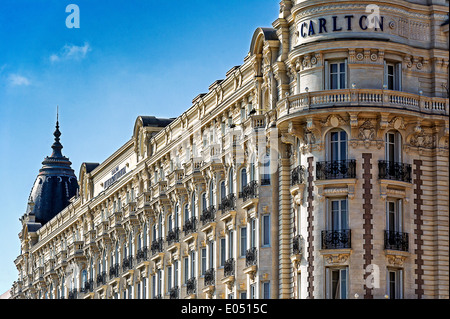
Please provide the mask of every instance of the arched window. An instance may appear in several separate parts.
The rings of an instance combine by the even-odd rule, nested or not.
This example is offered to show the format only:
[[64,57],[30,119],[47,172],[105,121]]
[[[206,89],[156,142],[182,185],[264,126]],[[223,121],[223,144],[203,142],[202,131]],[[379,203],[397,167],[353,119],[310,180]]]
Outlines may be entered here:
[[188,219],[189,221],[189,205],[187,204],[185,204],[184,209],[184,217],[185,223]]
[[242,168],[241,170],[241,174],[240,179],[241,189],[239,190],[243,191],[243,189],[247,184],[247,173],[246,168]]
[[128,245],[129,249],[129,256],[131,257],[133,254],[133,237],[131,232],[129,235]]
[[230,194],[234,193],[233,180],[233,168],[230,168],[228,176],[228,182],[229,190],[229,194]]
[[250,161],[250,181],[254,181],[255,180],[256,172],[255,161],[255,157],[256,156],[252,155]]
[[147,247],[148,246],[147,241],[147,223],[144,224],[143,235],[143,247]]
[[175,211],[174,224],[175,229],[177,229],[179,226],[179,204],[177,203],[175,207]]
[[211,181],[209,187],[209,205],[212,206],[214,205],[214,184],[212,180]]
[[220,191],[221,199],[223,200],[226,196],[226,192],[225,181],[222,181],[220,185],[221,187],[220,186]]
[[204,193],[202,193],[202,209],[203,211],[207,209],[207,203],[206,192]]
[[192,217],[195,217],[196,215],[196,211],[195,196],[196,198],[195,190],[192,194],[191,201],[191,207]]

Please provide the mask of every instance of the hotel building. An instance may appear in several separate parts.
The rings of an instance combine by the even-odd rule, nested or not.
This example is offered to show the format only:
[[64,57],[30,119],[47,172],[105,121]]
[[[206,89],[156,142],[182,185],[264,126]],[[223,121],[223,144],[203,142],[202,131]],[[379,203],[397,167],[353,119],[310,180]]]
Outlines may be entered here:
[[449,297],[449,108],[448,86],[449,56],[449,0],[336,1],[282,0],[277,18],[270,28],[256,28],[242,65],[232,67],[224,78],[211,83],[207,92],[199,94],[183,114],[171,120],[144,115],[137,117],[131,139],[102,163],[82,163],[77,180],[68,158],[62,155],[58,122],[52,156],[46,158],[32,189],[20,233],[21,251],[15,262],[19,274],[11,290],[12,298],[76,298],[127,299],[158,298],[273,299],[400,298],[417,299]]

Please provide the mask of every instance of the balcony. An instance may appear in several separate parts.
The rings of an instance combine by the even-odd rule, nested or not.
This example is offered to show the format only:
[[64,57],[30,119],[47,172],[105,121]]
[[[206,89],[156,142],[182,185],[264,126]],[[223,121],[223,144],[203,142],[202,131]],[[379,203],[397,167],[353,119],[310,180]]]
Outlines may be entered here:
[[249,199],[256,198],[258,195],[258,182],[256,181],[252,181],[242,188],[242,192],[239,193],[239,197],[243,199],[244,202],[248,200]]
[[180,230],[178,226],[177,228],[169,230],[167,236],[166,235],[166,240],[169,246],[175,243],[178,243],[179,241],[179,236]]
[[186,236],[197,231],[197,218],[194,216],[185,221],[185,223],[183,227],[183,230]]
[[69,291],[68,295],[68,299],[77,299],[77,289],[73,289]]
[[296,94],[282,100],[277,103],[278,113],[278,119],[287,115],[307,109],[330,107],[368,107],[372,106],[385,108],[389,107],[403,110],[408,109],[427,113],[449,115],[449,98],[429,97],[417,94],[404,92],[395,90],[354,88],[353,89],[328,90]]
[[306,178],[306,168],[303,166],[300,165],[298,166],[292,170],[291,175],[291,184],[292,186],[300,184],[305,184]]
[[222,214],[223,213],[226,211],[235,210],[236,208],[236,197],[234,193],[232,193],[226,196],[227,197],[222,198],[221,204],[219,204],[219,210],[222,210]]
[[126,257],[123,259],[122,268],[122,269],[124,272],[128,270],[132,269],[133,265],[133,256],[128,256],[130,257]]
[[159,253],[163,252],[163,238],[159,238],[154,240],[153,239],[151,246],[152,255],[156,255],[154,254]]
[[141,263],[141,262],[149,260],[148,259],[148,248],[146,245],[145,247],[138,249],[136,256],[136,260],[137,264]]
[[297,235],[293,237],[292,248],[293,246],[292,254],[295,255],[301,255],[303,252],[302,242],[302,237],[301,235]]
[[342,230],[328,230],[322,231],[322,249],[351,249],[351,231],[347,229]]
[[201,221],[203,226],[211,222],[214,222],[216,213],[216,210],[214,205],[212,205],[210,206],[204,210],[203,211],[201,216],[200,217],[200,221]]
[[186,293],[188,296],[196,293],[196,279],[197,278],[193,277],[189,279],[188,279],[186,283]]
[[115,278],[118,277],[119,273],[119,264],[117,263],[113,265],[112,265],[109,270],[109,278],[110,280]]
[[172,299],[179,299],[179,288],[180,287],[176,286],[169,289],[169,298]]
[[215,272],[214,268],[212,268],[207,270],[206,269],[204,276],[204,285],[207,286],[214,286],[215,284]]
[[349,179],[356,178],[356,160],[335,160],[333,161],[329,161],[317,162],[316,167],[316,180],[342,179]]
[[235,262],[234,258],[229,258],[229,259],[225,261],[224,266],[224,277],[234,276],[235,274]]
[[411,176],[412,170],[410,164],[380,160],[378,163],[379,173],[379,179],[385,179],[405,182],[410,183],[412,179]]
[[408,233],[404,233],[395,231],[391,231],[387,230],[386,229],[384,238],[385,248],[387,250],[394,250],[399,251],[408,252],[409,248],[409,237]]
[[101,274],[97,274],[96,283],[97,287],[102,286],[100,285],[105,285],[106,283],[106,271],[103,271]]
[[246,265],[246,267],[249,267],[257,265],[257,249],[256,247],[252,247],[246,251],[245,259]]

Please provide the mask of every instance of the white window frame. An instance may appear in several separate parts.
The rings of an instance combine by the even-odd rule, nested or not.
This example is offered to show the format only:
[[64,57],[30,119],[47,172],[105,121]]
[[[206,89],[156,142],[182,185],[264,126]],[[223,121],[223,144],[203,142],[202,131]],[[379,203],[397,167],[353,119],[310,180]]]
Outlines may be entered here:
[[[348,267],[327,267],[326,270],[326,299],[348,299],[349,278]],[[336,272],[336,270],[339,274],[339,279],[338,286],[339,296],[334,296],[332,295],[333,291],[332,292],[333,287],[332,276],[333,272]],[[345,291],[343,295],[343,288],[342,284],[345,284]],[[345,276],[345,279],[343,280],[342,276]],[[339,298],[334,298],[337,297]]]
[[[400,62],[392,62],[384,60],[384,85],[387,89],[392,90],[401,91],[402,89],[402,63]],[[393,78],[393,86],[389,88],[389,77],[392,76]],[[393,72],[391,76],[389,73],[389,67],[392,67]]]
[[[389,297],[389,299],[403,299],[403,269],[398,269],[388,268],[387,271],[387,276],[386,281],[387,285],[386,290]],[[395,288],[395,296],[391,296],[391,280],[390,276],[392,273],[395,274],[395,284],[394,282]]]
[[[325,66],[324,71],[325,69],[325,82],[324,80],[325,86],[325,90],[331,90],[331,65],[333,64],[337,64],[338,66],[338,74],[337,72],[338,78],[338,87],[332,89],[344,89],[348,88],[348,64],[347,59],[340,59],[336,60],[326,60],[325,62]],[[345,73],[344,80],[344,86],[346,87],[341,87],[340,80],[341,71],[340,70],[340,64],[343,63],[344,65],[344,75]]]

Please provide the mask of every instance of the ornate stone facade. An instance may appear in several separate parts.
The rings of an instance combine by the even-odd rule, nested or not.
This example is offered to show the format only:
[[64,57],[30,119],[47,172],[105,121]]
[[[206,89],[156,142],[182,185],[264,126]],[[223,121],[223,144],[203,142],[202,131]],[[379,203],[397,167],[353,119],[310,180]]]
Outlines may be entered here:
[[15,261],[20,276],[11,289],[13,298],[353,298],[448,298],[448,262],[449,176],[448,172],[449,98],[443,87],[448,86],[448,0],[378,1],[376,7],[354,2],[282,1],[274,28],[257,28],[243,64],[228,71],[225,79],[214,82],[207,93],[199,94],[182,115],[163,124],[151,117],[138,117],[130,140],[101,164],[82,164],[79,178],[80,192],[63,211],[37,230],[24,227],[21,233],[21,254]]

